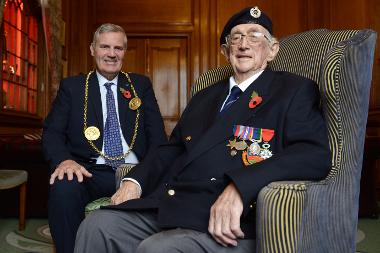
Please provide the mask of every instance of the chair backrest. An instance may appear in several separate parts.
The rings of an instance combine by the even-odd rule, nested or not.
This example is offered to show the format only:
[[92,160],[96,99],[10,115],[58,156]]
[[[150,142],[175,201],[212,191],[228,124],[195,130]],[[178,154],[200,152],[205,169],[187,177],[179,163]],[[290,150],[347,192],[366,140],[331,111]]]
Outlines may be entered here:
[[[318,84],[321,96],[321,105],[328,130],[329,143],[332,153],[332,169],[325,180],[314,184],[308,188],[305,194],[305,204],[303,208],[302,220],[309,224],[301,227],[297,234],[298,247],[296,252],[355,252],[355,244],[361,174],[364,144],[374,55],[376,40],[376,34],[372,29],[331,31],[326,29],[317,29],[293,35],[280,40],[280,50],[275,60],[270,63],[270,68],[279,71],[288,71],[312,79]],[[192,88],[192,95],[204,88],[230,76],[233,72],[231,66],[227,65],[207,72],[200,76]]]
[[[367,117],[370,87],[372,76],[372,69],[376,37],[376,33],[370,29],[360,30],[345,30],[335,31],[324,29],[317,29],[289,36],[280,40],[280,50],[275,60],[270,63],[269,67],[274,70],[291,72],[314,80],[319,86],[321,94],[321,102],[329,131],[330,147],[333,153],[332,162],[332,169],[328,178],[331,178],[338,173],[343,162],[361,164],[364,141],[364,134]],[[209,86],[232,75],[233,71],[229,64],[206,72],[197,79],[191,90],[191,96],[204,88]],[[356,166],[355,175],[360,177],[360,167]]]

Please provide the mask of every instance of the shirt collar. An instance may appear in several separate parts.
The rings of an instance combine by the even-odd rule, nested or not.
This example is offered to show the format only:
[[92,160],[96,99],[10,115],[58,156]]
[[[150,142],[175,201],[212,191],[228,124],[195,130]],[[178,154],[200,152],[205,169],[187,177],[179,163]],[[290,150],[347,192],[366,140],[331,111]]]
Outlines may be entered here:
[[103,76],[97,71],[96,70],[96,74],[98,79],[99,85],[100,87],[104,86],[105,83],[111,82],[115,84],[116,85],[117,85],[118,75],[113,79],[110,81]]
[[234,86],[238,86],[242,91],[243,92],[249,87],[251,83],[252,83],[262,74],[264,70],[262,70],[247,79],[239,84],[237,84],[233,76],[230,77],[229,82],[229,89],[231,92],[231,90]]

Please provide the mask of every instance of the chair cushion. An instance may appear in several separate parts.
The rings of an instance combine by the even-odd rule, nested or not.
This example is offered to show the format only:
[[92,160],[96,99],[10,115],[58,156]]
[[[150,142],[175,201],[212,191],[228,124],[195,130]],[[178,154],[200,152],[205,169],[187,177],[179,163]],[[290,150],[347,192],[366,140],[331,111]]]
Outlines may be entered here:
[[[86,205],[85,210],[85,215],[87,215],[91,212],[95,210],[100,208],[102,206],[108,205],[112,202],[111,201],[110,197],[104,197],[93,201]],[[116,190],[118,190],[122,179],[136,164],[132,164],[126,163],[128,164],[121,164],[117,169],[115,174],[116,186]]]
[[86,205],[85,210],[85,215],[87,215],[91,212],[95,210],[100,208],[101,206],[105,206],[110,204],[111,202],[111,198],[109,197],[104,197],[95,200]]
[[21,170],[0,170],[0,188],[1,190],[6,189],[8,189],[19,186],[20,185],[27,181],[28,175],[27,171]]

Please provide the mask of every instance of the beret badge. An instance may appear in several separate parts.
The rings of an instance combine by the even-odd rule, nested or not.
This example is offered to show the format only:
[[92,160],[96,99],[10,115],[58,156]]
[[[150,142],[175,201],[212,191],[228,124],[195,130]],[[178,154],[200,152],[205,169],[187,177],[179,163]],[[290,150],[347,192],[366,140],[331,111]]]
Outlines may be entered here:
[[259,18],[261,16],[261,12],[260,9],[256,6],[250,9],[250,15],[254,18]]

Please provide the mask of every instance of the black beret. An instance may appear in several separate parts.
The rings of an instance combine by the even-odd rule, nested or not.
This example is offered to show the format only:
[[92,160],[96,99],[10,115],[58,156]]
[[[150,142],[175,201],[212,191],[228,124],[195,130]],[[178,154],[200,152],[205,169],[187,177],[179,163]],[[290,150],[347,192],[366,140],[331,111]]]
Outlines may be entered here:
[[272,22],[268,16],[264,13],[260,11],[258,7],[248,7],[235,14],[229,19],[224,28],[221,34],[220,41],[220,45],[224,44],[226,43],[225,38],[225,37],[229,35],[232,28],[238,25],[243,24],[258,24],[262,26],[268,30],[271,35],[272,35]]

